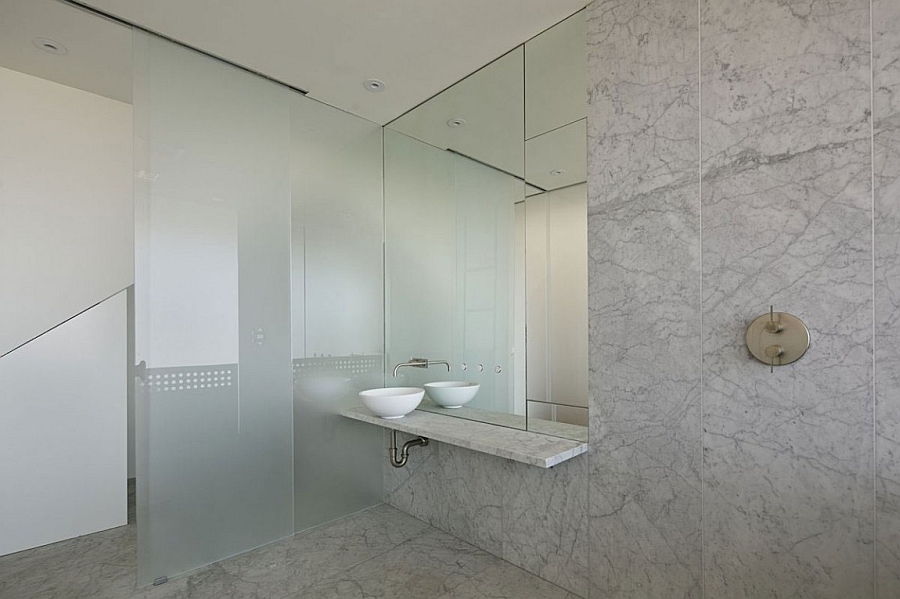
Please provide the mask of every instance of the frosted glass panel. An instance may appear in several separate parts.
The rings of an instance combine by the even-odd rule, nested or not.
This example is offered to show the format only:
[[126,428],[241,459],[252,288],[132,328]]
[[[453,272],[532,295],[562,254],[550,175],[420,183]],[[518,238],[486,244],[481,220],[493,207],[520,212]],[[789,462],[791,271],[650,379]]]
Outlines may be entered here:
[[146,362],[146,372],[138,384],[137,411],[139,584],[188,570],[281,538],[293,532],[293,409],[291,368],[290,91],[147,34],[135,33],[136,279],[136,360]]
[[382,502],[382,429],[340,417],[339,410],[359,403],[358,391],[383,385],[383,266],[382,143],[381,126],[296,95],[291,102],[292,160],[292,285],[295,463],[295,528],[302,530]]
[[[437,380],[466,380],[481,383],[481,390],[465,409],[486,410],[507,414],[514,412],[514,361],[515,223],[515,202],[525,197],[522,180],[459,155],[433,147],[390,130],[385,130],[385,192],[387,313],[386,376],[390,377],[393,365],[413,357],[450,360],[453,373],[438,365],[427,369],[402,369],[397,376],[386,381],[386,385],[418,385]],[[524,418],[503,421],[524,427]],[[467,410],[456,410],[452,414],[465,417]]]

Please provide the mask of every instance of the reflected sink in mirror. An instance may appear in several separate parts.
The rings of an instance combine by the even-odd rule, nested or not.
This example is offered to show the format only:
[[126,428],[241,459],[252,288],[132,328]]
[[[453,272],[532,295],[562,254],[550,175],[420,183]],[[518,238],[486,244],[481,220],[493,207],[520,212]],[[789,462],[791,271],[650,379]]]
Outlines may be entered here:
[[386,388],[371,389],[359,392],[362,403],[375,415],[385,419],[394,419],[401,418],[416,409],[419,405],[425,393],[424,389],[419,387],[392,387]]
[[473,399],[476,395],[480,387],[480,383],[459,381],[441,381],[424,384],[424,388],[426,393],[431,400],[439,406],[446,409],[458,409]]

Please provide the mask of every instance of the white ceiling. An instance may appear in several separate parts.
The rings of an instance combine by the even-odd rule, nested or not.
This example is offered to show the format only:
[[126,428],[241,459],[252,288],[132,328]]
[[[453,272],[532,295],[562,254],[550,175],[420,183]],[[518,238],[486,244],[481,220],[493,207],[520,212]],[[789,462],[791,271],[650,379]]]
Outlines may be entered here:
[[[82,0],[86,4],[309,92],[309,96],[376,122],[382,125],[585,6],[584,0],[253,0]],[[370,77],[384,80],[387,89],[377,94],[365,90],[362,82]]]
[[[130,29],[90,14],[80,9],[52,0],[0,0],[0,66],[131,104],[132,90],[132,37]],[[68,52],[63,55],[50,54],[37,48],[32,40],[43,37],[62,44]]]

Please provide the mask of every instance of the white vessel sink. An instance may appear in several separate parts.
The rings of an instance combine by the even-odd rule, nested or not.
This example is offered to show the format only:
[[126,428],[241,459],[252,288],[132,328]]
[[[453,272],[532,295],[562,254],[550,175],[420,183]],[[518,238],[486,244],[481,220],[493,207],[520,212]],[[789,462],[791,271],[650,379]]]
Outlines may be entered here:
[[424,395],[424,389],[417,387],[394,387],[373,389],[359,392],[359,395],[364,405],[375,415],[386,419],[392,419],[401,418],[415,409],[420,403]]
[[480,384],[471,382],[455,381],[438,382],[428,383],[424,385],[426,393],[436,403],[442,407],[447,408],[458,408],[464,405],[474,398],[480,388]]

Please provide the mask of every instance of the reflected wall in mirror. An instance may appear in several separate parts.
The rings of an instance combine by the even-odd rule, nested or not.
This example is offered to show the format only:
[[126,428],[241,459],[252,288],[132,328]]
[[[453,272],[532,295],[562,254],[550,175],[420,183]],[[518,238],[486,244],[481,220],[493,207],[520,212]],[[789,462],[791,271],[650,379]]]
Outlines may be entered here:
[[[570,438],[587,440],[588,394],[585,25],[583,10],[535,37],[390,123],[384,137],[386,386],[423,385],[437,380],[479,383],[478,392],[462,406],[445,407],[427,396],[419,409]],[[412,358],[449,361],[452,369],[401,367],[393,377],[394,367]]]

